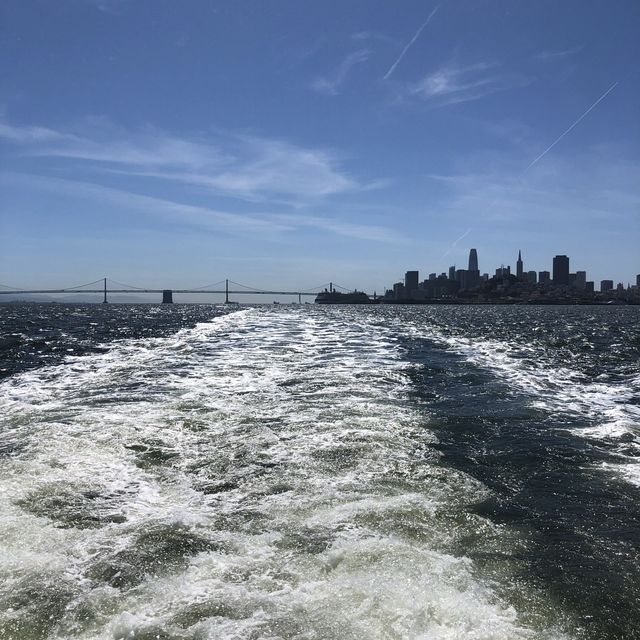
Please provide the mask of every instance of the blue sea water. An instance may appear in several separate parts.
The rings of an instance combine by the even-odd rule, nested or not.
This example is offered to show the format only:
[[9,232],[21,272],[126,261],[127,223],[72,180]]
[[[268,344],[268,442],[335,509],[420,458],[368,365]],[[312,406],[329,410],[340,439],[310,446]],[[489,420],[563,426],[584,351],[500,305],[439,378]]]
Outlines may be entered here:
[[234,311],[215,305],[59,305],[11,304],[0,307],[0,638],[130,638],[463,639],[640,639],[640,309],[631,307],[263,306]]

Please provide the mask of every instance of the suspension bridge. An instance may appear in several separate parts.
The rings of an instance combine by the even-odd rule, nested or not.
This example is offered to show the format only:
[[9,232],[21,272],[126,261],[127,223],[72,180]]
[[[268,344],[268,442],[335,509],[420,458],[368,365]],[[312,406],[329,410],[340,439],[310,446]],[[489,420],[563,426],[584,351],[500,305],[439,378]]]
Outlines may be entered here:
[[162,303],[174,303],[173,294],[223,294],[225,304],[231,303],[230,296],[255,295],[286,296],[297,297],[299,303],[303,302],[302,297],[314,297],[323,290],[340,290],[346,292],[352,290],[330,282],[307,290],[293,291],[269,290],[257,288],[242,284],[226,279],[200,287],[190,288],[157,289],[125,284],[105,277],[88,283],[67,287],[30,289],[13,287],[8,285],[0,284],[0,295],[34,295],[38,294],[47,295],[74,294],[101,294],[103,303],[107,303],[109,294],[162,294]]

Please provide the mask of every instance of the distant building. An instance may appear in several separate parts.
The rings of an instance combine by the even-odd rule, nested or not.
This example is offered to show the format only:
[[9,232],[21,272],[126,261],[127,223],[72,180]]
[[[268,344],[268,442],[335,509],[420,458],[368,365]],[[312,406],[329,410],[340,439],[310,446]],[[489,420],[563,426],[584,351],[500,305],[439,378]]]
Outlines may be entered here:
[[526,277],[526,281],[530,284],[536,284],[537,282],[537,273],[535,270],[531,270],[527,272]]
[[548,271],[540,271],[538,274],[538,280],[540,284],[542,284],[550,282],[550,272]]
[[455,272],[456,274],[456,270],[455,265],[453,265],[449,267],[448,273],[449,275],[448,276],[449,280],[454,280],[456,279]]
[[600,291],[604,293],[605,292],[613,290],[613,286],[614,286],[613,280],[602,280],[600,284]]
[[393,286],[393,295],[396,300],[405,298],[405,287],[403,283],[399,282],[400,283],[395,283]]
[[553,283],[557,285],[569,285],[569,258],[565,255],[556,255],[553,259]]
[[415,293],[418,289],[419,277],[419,271],[407,271],[405,274],[405,281],[404,285],[405,289],[405,295],[410,298],[414,297]]
[[594,291],[594,282],[592,281],[587,281],[585,284],[585,291],[589,293],[593,293]]
[[429,280],[436,280],[437,278],[437,274],[435,273],[430,273],[428,277]]
[[469,256],[468,267],[468,271],[478,271],[479,267],[478,266],[478,260],[477,251],[474,247],[470,251]]
[[489,279],[489,275],[488,273],[484,273],[483,275],[482,273],[481,279],[483,282],[487,282]]
[[511,275],[510,266],[505,267],[503,264],[502,266],[497,269],[496,268],[495,276],[496,278],[503,279],[507,278]]
[[623,293],[625,290],[623,283],[618,283],[616,287],[616,291],[619,293]]
[[640,275],[639,273],[636,277],[636,286],[639,290],[640,288]]
[[455,279],[461,289],[467,289],[467,271],[462,269],[455,270]]
[[474,289],[478,287],[480,283],[480,273],[478,267],[478,258],[476,249],[472,248],[470,251],[468,263],[469,267],[466,274],[465,289]]
[[575,275],[574,288],[581,290],[585,290],[586,286],[586,271],[577,271]]
[[520,280],[524,280],[524,275],[523,262],[521,258],[521,252],[519,249],[518,257],[516,265],[516,277]]

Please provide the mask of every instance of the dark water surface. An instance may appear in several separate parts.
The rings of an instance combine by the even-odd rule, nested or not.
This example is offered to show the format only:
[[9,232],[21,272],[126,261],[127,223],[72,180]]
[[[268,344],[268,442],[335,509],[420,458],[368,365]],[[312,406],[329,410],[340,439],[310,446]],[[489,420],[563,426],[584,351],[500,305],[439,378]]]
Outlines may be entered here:
[[640,308],[627,307],[256,307],[233,312],[215,305],[0,305],[0,555],[0,638],[141,638],[457,639],[570,638],[606,640],[640,638]]

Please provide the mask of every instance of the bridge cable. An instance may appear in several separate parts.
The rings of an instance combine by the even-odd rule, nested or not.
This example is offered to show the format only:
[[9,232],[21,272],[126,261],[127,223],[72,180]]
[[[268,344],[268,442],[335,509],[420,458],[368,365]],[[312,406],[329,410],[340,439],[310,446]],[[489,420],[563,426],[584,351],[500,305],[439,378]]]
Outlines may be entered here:
[[224,283],[225,281],[226,280],[222,280],[217,282],[201,286],[202,287],[192,288],[189,290],[193,291],[198,291],[198,290],[211,288]]
[[330,283],[326,283],[321,285],[307,289],[302,290],[300,293],[313,292],[314,292],[319,289],[328,288],[329,284]]
[[101,278],[95,281],[83,284],[69,287],[63,287],[62,289],[66,291],[68,291],[76,289],[80,289],[80,288],[103,282],[104,280],[105,279]]
[[249,290],[250,292],[261,293],[268,293],[268,290],[260,289],[246,285],[230,280],[229,279],[229,283],[242,287]]
[[107,281],[114,284],[128,288],[135,290],[143,290],[141,291],[147,290],[146,287],[140,287],[133,285],[122,283],[118,281],[116,281],[110,278],[107,278]]

